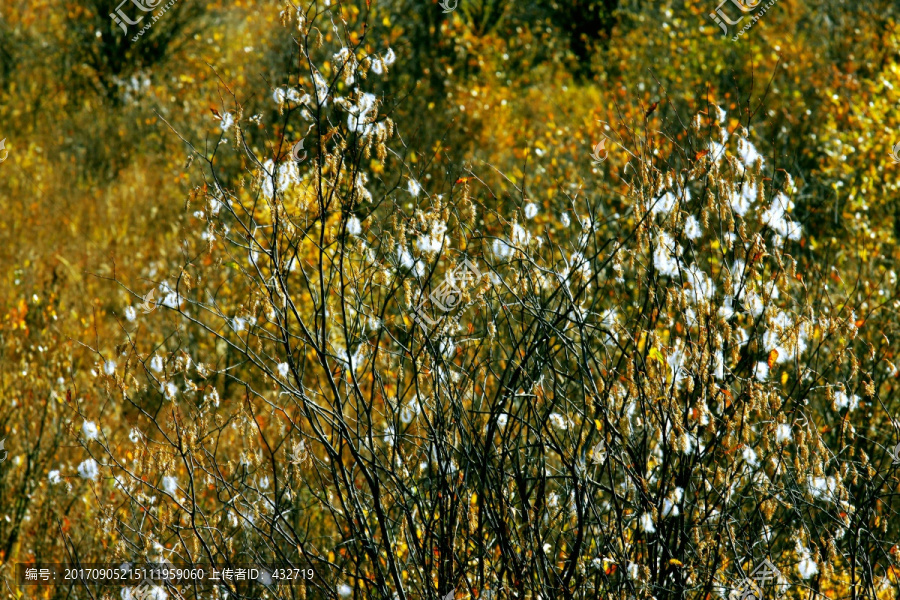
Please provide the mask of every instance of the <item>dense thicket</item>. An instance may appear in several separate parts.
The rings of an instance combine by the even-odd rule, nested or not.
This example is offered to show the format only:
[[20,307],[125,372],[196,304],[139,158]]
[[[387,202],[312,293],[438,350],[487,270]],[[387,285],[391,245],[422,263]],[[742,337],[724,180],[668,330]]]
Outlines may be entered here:
[[[894,3],[779,2],[729,28],[731,36],[760,16],[735,42],[708,16],[719,7],[734,20],[738,2],[458,2],[329,2],[271,5],[182,0],[167,7],[149,0],[144,22],[121,28],[109,15],[119,7],[100,0],[13,0],[0,7],[0,188],[0,353],[0,576],[4,595],[54,597],[427,598],[743,598],[747,577],[767,559],[780,572],[765,585],[766,597],[893,598],[898,592],[900,402],[897,395],[897,175],[900,171],[900,45]],[[15,564],[66,561],[83,563],[276,564],[314,569],[316,575],[295,586],[222,585],[210,590],[17,586]]]

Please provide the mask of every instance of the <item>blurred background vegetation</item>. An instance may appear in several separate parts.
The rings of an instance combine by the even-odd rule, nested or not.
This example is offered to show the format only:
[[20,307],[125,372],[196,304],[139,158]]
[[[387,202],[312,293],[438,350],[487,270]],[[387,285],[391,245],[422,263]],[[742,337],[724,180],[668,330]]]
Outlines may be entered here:
[[[808,246],[836,267],[881,279],[896,264],[900,216],[897,166],[888,155],[900,138],[900,33],[897,28],[898,4],[888,0],[862,2],[779,0],[743,38],[732,43],[708,17],[716,1],[568,0],[564,1],[460,0],[458,10],[444,14],[435,0],[372,0],[339,4],[333,0],[333,20],[365,34],[364,44],[376,53],[390,46],[398,57],[388,76],[373,83],[385,113],[402,126],[403,159],[417,169],[416,178],[435,191],[447,188],[471,169],[492,187],[496,210],[511,214],[525,197],[544,208],[536,221],[552,229],[569,195],[601,195],[612,213],[625,190],[621,176],[629,157],[616,145],[603,165],[592,165],[590,151],[602,136],[624,141],[635,124],[674,135],[653,151],[662,163],[685,139],[677,137],[690,116],[718,104],[727,110],[729,129],[745,126],[760,152],[797,181],[796,216],[808,233]],[[0,436],[6,438],[11,461],[0,467],[0,562],[65,555],[65,544],[102,543],[104,534],[82,517],[100,509],[90,496],[52,494],[46,472],[79,463],[82,454],[66,437],[82,420],[64,406],[88,413],[107,400],[92,384],[98,358],[83,347],[122,337],[123,309],[135,300],[109,279],[115,277],[143,291],[178,273],[191,210],[185,199],[202,180],[190,164],[189,151],[176,131],[211,156],[222,133],[216,114],[234,110],[228,89],[264,124],[246,140],[260,156],[273,155],[282,138],[295,139],[303,132],[280,128],[274,88],[297,84],[301,62],[290,29],[281,27],[277,2],[180,0],[136,43],[110,20],[113,0],[5,0],[0,6],[0,139],[5,138],[8,157],[0,166]],[[153,323],[161,342],[184,333],[163,317]]]

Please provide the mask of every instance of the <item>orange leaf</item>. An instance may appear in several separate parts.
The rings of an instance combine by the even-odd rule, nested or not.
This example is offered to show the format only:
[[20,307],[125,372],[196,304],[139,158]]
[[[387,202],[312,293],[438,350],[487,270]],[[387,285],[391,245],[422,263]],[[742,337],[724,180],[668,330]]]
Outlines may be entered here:
[[767,360],[767,366],[771,369],[775,363],[779,355],[777,349],[773,349],[769,354]]
[[745,445],[741,443],[737,443],[734,447],[725,451],[725,455],[728,455],[744,446]]

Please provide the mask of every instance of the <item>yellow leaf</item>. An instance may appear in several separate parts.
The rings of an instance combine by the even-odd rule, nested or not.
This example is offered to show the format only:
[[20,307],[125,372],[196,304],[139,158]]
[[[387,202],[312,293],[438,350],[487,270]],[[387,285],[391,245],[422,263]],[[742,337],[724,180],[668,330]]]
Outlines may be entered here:
[[660,352],[653,346],[648,353],[648,359],[654,359],[663,364],[666,363],[662,356]]
[[602,432],[602,426],[600,421],[596,419],[595,418],[594,423],[596,427],[599,432]]
[[770,369],[774,366],[779,355],[777,349],[770,350],[767,360],[767,364]]

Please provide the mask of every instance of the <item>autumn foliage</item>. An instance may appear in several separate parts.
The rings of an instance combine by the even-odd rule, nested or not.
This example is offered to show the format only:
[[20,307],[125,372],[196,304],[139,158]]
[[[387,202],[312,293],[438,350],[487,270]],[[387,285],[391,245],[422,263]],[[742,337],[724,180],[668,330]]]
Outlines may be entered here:
[[144,598],[131,586],[19,585],[17,563],[280,565],[315,572],[294,584],[156,585],[148,597],[437,599],[740,598],[748,576],[766,559],[780,571],[762,587],[768,598],[895,598],[900,592],[900,436],[898,234],[900,42],[895,4],[778,1],[735,43],[709,17],[716,2],[460,0],[453,10],[430,0],[254,3],[180,0],[135,40],[108,16],[118,8],[105,0],[13,0],[0,6],[0,183],[4,212],[0,236],[0,478],[0,594],[10,598]]

